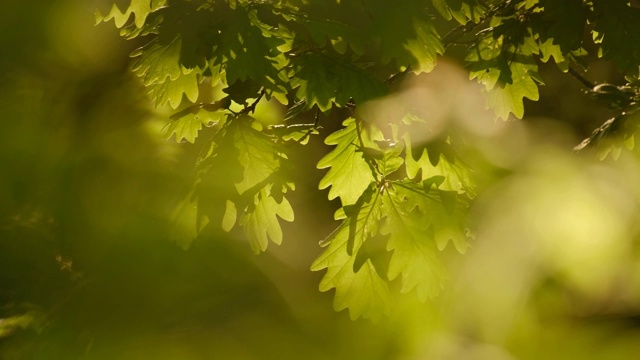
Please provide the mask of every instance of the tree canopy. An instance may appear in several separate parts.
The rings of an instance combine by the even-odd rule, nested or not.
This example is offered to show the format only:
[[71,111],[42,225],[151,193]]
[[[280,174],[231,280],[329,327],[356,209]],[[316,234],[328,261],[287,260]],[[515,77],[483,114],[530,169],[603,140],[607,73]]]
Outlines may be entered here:
[[[202,143],[209,149],[199,157],[197,185],[186,200],[192,203],[181,210],[190,212],[188,227],[200,229],[204,223],[229,231],[240,225],[254,252],[266,251],[269,241],[280,244],[283,237],[278,219],[292,222],[295,214],[287,198],[296,185],[284,174],[290,148],[308,141],[332,110],[345,110],[329,120],[342,122],[342,127],[325,138],[324,143],[336,146],[317,163],[318,169],[329,169],[318,185],[320,189],[330,188],[328,199],[338,198],[342,206],[335,218],[343,223],[321,243],[328,248],[311,266],[312,270],[328,270],[319,287],[323,291],[336,288],[335,309],[349,308],[353,319],[363,316],[377,319],[388,310],[388,281],[401,275],[403,293],[416,289],[421,300],[436,295],[442,286],[444,272],[437,255],[451,240],[462,253],[467,248],[465,212],[476,192],[473,171],[460,159],[453,135],[435,125],[427,108],[420,109],[420,99],[398,105],[392,115],[380,116],[381,109],[366,109],[366,105],[399,92],[397,83],[412,76],[433,71],[446,49],[461,46],[468,75],[484,86],[487,106],[494,110],[497,118],[524,117],[524,99],[539,100],[538,86],[544,84],[537,64],[552,61],[564,72],[583,79],[580,72],[588,66],[583,59],[592,51],[616,64],[627,76],[625,85],[589,86],[589,91],[621,112],[616,122],[623,122],[634,113],[640,90],[634,84],[640,63],[640,53],[626,36],[640,19],[640,10],[621,0],[610,6],[600,1],[405,1],[401,5],[381,0],[361,1],[133,1],[129,4],[115,4],[98,20],[113,20],[126,38],[145,37],[145,44],[133,53],[133,72],[141,78],[156,105],[182,109],[173,114],[167,130],[177,140]],[[267,124],[252,116],[263,97],[288,110],[280,124]],[[386,265],[375,267],[376,257],[360,249],[375,237],[384,237],[382,247],[392,254]],[[205,81],[220,90],[215,96],[199,97],[199,84]],[[214,197],[200,186],[213,181],[221,190]],[[213,127],[211,138],[197,139],[202,126]],[[412,141],[411,133],[426,134],[429,140]],[[631,139],[635,131],[627,127],[621,136]],[[600,128],[593,137],[602,137],[610,129]],[[584,39],[588,28],[592,39]]]
[[[36,51],[45,57],[5,74],[0,99],[9,104],[2,116],[21,119],[6,134],[2,172],[13,174],[3,181],[6,274],[7,292],[0,292],[0,338],[24,329],[91,329],[74,352],[88,354],[103,328],[89,323],[101,301],[91,298],[92,291],[130,309],[119,315],[142,321],[173,307],[152,298],[201,296],[208,276],[195,275],[211,266],[218,289],[230,292],[227,299],[207,293],[186,314],[155,324],[205,327],[198,314],[220,321],[225,306],[256,293],[265,300],[264,311],[278,310],[264,319],[258,310],[245,320],[250,328],[259,317],[266,331],[284,315],[279,335],[287,342],[298,321],[317,320],[304,305],[289,317],[283,308],[317,295],[301,295],[286,287],[315,282],[321,292],[331,291],[334,311],[347,310],[350,318],[422,329],[402,334],[406,356],[459,354],[468,335],[478,354],[531,355],[536,341],[551,345],[555,340],[543,334],[544,322],[566,312],[570,317],[613,316],[609,330],[638,315],[640,295],[634,290],[617,291],[623,282],[638,285],[638,177],[640,165],[634,145],[640,94],[640,3],[623,0],[408,0],[396,3],[384,0],[122,0],[97,2],[96,21],[88,41],[75,29],[55,35],[43,35],[65,22],[56,17],[21,46],[11,34],[2,37],[17,49],[0,64],[19,65],[21,56]],[[62,0],[37,14],[73,14],[70,3]],[[92,44],[112,28],[112,21],[125,43],[110,36],[106,50]],[[178,287],[184,275],[198,278],[176,294],[160,285],[163,279]],[[7,348],[19,358],[32,339],[25,334]],[[148,282],[149,297],[136,297],[138,282],[126,274],[135,272]],[[41,277],[60,286],[22,285],[12,273],[29,275],[29,285]],[[598,333],[587,326],[569,354],[582,354],[578,343]],[[447,334],[453,352],[437,348],[437,333]],[[29,253],[36,251],[42,272],[29,272]],[[34,356],[42,356],[56,344],[69,339],[51,338]],[[292,358],[318,345],[311,341],[285,355]],[[63,320],[60,314],[74,314],[74,304],[80,304],[79,321]],[[560,335],[576,324],[567,321],[553,328]],[[96,357],[117,354],[104,342]],[[281,274],[282,266],[303,269],[288,277]],[[134,308],[150,303],[157,307],[136,315]],[[273,346],[268,339],[257,340],[259,331],[249,336],[262,346]],[[402,353],[389,344],[387,358],[398,358]],[[634,347],[623,339],[611,353]],[[47,51],[31,50],[47,36]],[[137,257],[145,258],[146,270],[135,270]],[[418,349],[421,341],[431,344],[428,351]],[[371,347],[356,356],[377,353]],[[133,338],[145,327],[128,331]],[[225,276],[225,268],[240,275]],[[636,325],[626,335],[637,336]],[[285,301],[274,300],[273,290]]]

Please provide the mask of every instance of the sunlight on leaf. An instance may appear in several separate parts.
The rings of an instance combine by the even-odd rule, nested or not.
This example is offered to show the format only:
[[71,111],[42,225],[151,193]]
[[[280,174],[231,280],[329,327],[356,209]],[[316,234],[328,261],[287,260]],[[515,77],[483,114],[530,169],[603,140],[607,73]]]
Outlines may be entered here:
[[193,144],[203,126],[211,126],[211,125],[224,123],[228,114],[225,110],[221,110],[210,112],[200,108],[196,113],[190,113],[175,120],[172,120],[166,127],[165,131],[170,139],[175,133],[175,138],[176,142],[181,142],[183,139]]
[[[357,205],[353,205],[349,212],[355,213],[351,219],[344,220],[340,227],[330,235],[324,243],[329,245],[322,255],[314,261],[311,267],[312,271],[328,269],[320,284],[320,291],[327,291],[335,287],[334,310],[339,311],[348,307],[351,319],[356,319],[361,316],[376,321],[389,311],[390,304],[389,293],[387,284],[379,275],[371,260],[367,260],[358,271],[354,271],[354,264],[357,254],[363,243],[371,238],[378,230],[380,198],[377,194],[372,194],[374,188],[370,187],[360,199]],[[351,255],[349,255],[348,246],[350,242],[354,243]]]
[[346,127],[341,129],[327,137],[325,141],[326,145],[337,145],[334,149],[320,160],[317,165],[317,168],[322,169],[330,167],[330,169],[320,182],[319,188],[324,189],[331,186],[329,193],[329,199],[340,197],[343,205],[354,204],[364,191],[374,179],[369,167],[363,157],[362,152],[358,152],[358,138],[355,119],[349,118],[342,124]]
[[294,213],[287,199],[284,196],[279,204],[270,194],[270,188],[269,186],[262,189],[254,198],[254,202],[245,210],[240,222],[253,250],[256,254],[267,249],[269,239],[276,244],[281,244],[282,240],[282,231],[277,217],[289,222],[294,221]]

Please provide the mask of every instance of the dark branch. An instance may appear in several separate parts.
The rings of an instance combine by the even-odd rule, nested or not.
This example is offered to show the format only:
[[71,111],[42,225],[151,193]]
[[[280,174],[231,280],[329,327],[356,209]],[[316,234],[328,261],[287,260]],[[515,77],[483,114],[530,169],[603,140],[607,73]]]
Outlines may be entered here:
[[594,89],[596,85],[588,80],[581,74],[576,70],[571,67],[569,67],[568,72],[579,81],[586,87],[590,90]]

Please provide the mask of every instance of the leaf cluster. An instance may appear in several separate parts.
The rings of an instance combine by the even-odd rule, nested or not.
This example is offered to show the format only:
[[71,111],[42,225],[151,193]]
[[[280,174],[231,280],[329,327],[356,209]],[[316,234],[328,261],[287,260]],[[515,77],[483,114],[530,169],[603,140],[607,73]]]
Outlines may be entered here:
[[[318,132],[320,118],[338,108],[348,115],[341,128],[324,139],[326,144],[336,146],[318,162],[318,168],[328,170],[318,187],[329,188],[329,199],[339,199],[342,206],[335,218],[343,222],[323,243],[327,250],[311,265],[313,270],[327,269],[320,290],[336,289],[335,309],[349,308],[352,318],[362,316],[376,319],[389,310],[389,282],[400,277],[403,293],[415,289],[422,300],[435,295],[444,284],[445,272],[437,253],[451,240],[460,252],[467,246],[464,214],[476,192],[472,172],[457,155],[455,142],[445,133],[427,143],[416,143],[411,135],[433,126],[407,108],[400,117],[374,123],[358,112],[362,104],[397,91],[397,79],[433,70],[437,61],[450,47],[462,47],[469,76],[485,86],[488,107],[494,108],[497,118],[524,117],[526,99],[539,100],[538,87],[544,83],[538,72],[538,65],[553,59],[559,69],[578,78],[595,98],[621,111],[619,117],[599,129],[584,144],[594,143],[618,130],[625,139],[633,139],[639,90],[638,71],[640,67],[639,8],[624,0],[444,0],[391,2],[384,0],[134,0],[115,3],[98,21],[113,20],[125,38],[143,38],[147,43],[133,53],[132,71],[141,78],[157,108],[168,104],[175,112],[165,130],[178,141],[199,142],[204,149],[197,163],[195,185],[175,215],[178,222],[190,222],[190,239],[210,224],[228,231],[239,225],[256,253],[265,250],[270,241],[279,244],[283,237],[279,220],[292,221],[295,215],[286,195],[296,187],[288,177],[288,150],[304,144]],[[586,81],[576,67],[584,70],[588,50],[616,63],[628,76],[626,85],[597,86]],[[266,126],[255,119],[253,114],[261,101],[273,101],[288,109],[282,124]],[[315,123],[295,123],[311,113]]]

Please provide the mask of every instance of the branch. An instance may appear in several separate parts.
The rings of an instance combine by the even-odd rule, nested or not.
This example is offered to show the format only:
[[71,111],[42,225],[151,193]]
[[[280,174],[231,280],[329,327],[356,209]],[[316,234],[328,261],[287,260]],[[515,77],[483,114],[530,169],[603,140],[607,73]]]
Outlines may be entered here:
[[569,66],[568,70],[569,74],[570,74],[583,84],[586,87],[590,90],[594,89],[596,85],[588,80],[581,74],[576,70]]

